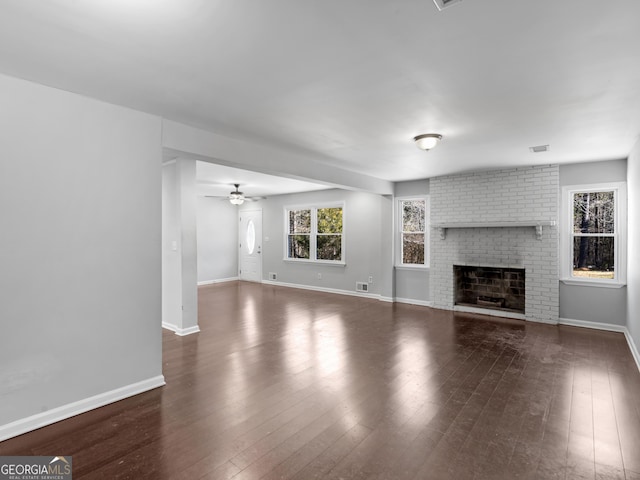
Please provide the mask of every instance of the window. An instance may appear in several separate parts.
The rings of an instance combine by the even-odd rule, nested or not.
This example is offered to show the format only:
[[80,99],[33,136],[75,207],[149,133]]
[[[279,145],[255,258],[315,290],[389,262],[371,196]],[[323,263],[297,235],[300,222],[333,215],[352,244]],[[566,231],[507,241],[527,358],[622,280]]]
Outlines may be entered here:
[[428,266],[428,203],[426,197],[417,197],[415,198],[404,198],[398,199],[398,229],[399,235],[397,261],[397,266],[423,267]]
[[563,281],[569,283],[573,282],[586,284],[590,283],[603,285],[620,286],[625,283],[625,253],[626,193],[624,183],[563,187],[563,204],[566,222],[562,247]]
[[285,259],[290,260],[301,260],[334,263],[344,263],[343,205],[332,205],[331,206],[315,207],[291,208],[285,210],[287,227],[286,244],[286,252]]

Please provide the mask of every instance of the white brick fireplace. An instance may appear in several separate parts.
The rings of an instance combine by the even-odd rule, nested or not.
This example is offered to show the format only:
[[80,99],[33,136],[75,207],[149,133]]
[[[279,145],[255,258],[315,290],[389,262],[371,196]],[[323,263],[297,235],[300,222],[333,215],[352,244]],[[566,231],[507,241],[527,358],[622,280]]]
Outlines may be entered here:
[[[466,265],[525,269],[526,275],[524,319],[533,321],[557,323],[559,311],[558,253],[558,215],[559,171],[556,165],[472,173],[434,178],[430,180],[431,224],[431,271],[430,275],[431,297],[435,308],[455,309],[453,265]],[[519,319],[523,315],[513,315]]]

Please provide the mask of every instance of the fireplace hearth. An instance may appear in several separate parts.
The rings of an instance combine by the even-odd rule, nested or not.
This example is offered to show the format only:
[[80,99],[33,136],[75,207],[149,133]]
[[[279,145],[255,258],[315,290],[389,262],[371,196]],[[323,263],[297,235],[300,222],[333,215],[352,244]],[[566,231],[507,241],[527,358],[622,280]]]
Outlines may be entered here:
[[454,265],[454,291],[455,305],[488,309],[521,314],[525,314],[525,268],[488,266]]

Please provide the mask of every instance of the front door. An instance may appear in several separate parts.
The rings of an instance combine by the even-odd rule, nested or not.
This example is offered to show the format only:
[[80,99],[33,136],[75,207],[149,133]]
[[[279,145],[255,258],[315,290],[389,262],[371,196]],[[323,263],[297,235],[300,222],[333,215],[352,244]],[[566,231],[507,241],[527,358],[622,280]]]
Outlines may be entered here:
[[239,276],[240,280],[262,282],[262,261],[261,257],[262,245],[262,210],[253,210],[251,211],[241,211],[239,214]]

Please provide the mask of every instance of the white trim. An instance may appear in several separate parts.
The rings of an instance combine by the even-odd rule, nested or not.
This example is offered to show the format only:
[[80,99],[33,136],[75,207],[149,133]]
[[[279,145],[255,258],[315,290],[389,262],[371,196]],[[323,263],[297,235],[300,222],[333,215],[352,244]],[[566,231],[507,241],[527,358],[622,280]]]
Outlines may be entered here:
[[421,265],[415,265],[404,264],[400,265],[396,265],[394,266],[395,270],[406,271],[428,272],[431,268],[429,266]]
[[402,298],[396,297],[396,298],[391,301],[393,301],[399,303],[415,305],[427,307],[433,307],[433,302],[431,301],[420,300],[414,299]]
[[625,326],[624,334],[633,357],[635,361],[639,371],[640,371],[640,352],[635,344],[635,343],[630,333],[626,327]]
[[[560,212],[561,216],[561,227],[559,231],[559,238],[560,280],[567,284],[572,285],[619,288],[626,284],[627,274],[626,270],[627,254],[627,187],[626,182],[604,182],[596,184],[589,184],[567,185],[562,187]],[[614,279],[608,280],[582,278],[573,276],[572,264],[573,212],[573,194],[593,191],[614,191],[615,219],[615,234],[612,235],[615,240],[615,264]]]
[[361,297],[375,299],[381,299],[380,295],[376,294],[366,293],[355,291],[351,291],[339,289],[335,289],[322,287],[297,284],[286,283],[275,281],[267,280],[263,280],[262,283],[268,285],[281,286],[289,288],[293,288],[307,290],[351,296]]
[[575,286],[588,287],[611,288],[615,289],[622,288],[627,284],[614,282],[614,283],[604,281],[592,280],[585,280],[567,279],[561,278],[560,282],[567,285]]
[[197,285],[200,286],[215,284],[222,283],[230,282],[239,280],[239,277],[231,277],[229,278],[217,279],[197,282]]
[[[301,205],[285,205],[283,208],[283,215],[284,219],[283,224],[284,229],[283,256],[284,261],[316,264],[346,266],[346,234],[347,230],[346,203],[343,199],[338,201],[314,203]],[[317,251],[317,239],[319,235],[317,231],[318,210],[327,208],[340,208],[342,211],[342,230],[340,234],[341,240],[341,257],[339,261],[316,259]],[[309,210],[311,216],[310,223],[309,242],[310,258],[306,259],[292,258],[288,257],[288,241],[289,235],[293,235],[289,232],[289,223],[288,212],[297,210]]]
[[597,322],[579,320],[573,319],[563,318],[559,318],[558,323],[562,325],[580,327],[601,330],[623,333],[626,331],[626,327],[624,326],[612,324]]
[[72,417],[86,412],[165,385],[165,380],[163,374],[158,376],[93,396],[79,401],[74,402],[0,426],[0,441],[2,441]]
[[346,263],[342,261],[318,260],[314,260],[299,258],[283,258],[283,262],[287,262],[301,264],[308,264],[321,265],[335,267],[346,267]]
[[184,329],[178,327],[172,324],[167,323],[163,322],[161,327],[171,331],[172,331],[177,335],[181,336],[185,336],[191,334],[201,332],[198,325]]
[[[429,269],[430,265],[430,198],[429,194],[422,194],[418,195],[401,196],[395,197],[394,216],[394,224],[393,228],[395,244],[394,245],[394,267],[397,269]],[[403,224],[402,201],[425,201],[425,217],[424,221],[425,229],[423,233],[425,237],[424,252],[425,264],[406,264],[402,263],[402,252],[403,244],[402,240],[403,232],[402,228]]]

